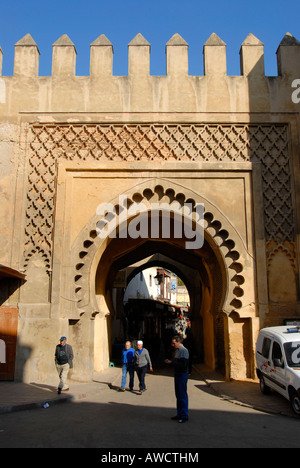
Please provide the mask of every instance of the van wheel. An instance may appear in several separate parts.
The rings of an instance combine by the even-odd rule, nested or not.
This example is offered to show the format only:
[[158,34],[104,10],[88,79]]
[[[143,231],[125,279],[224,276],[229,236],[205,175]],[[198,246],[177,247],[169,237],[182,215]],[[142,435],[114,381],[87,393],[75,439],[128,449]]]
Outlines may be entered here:
[[290,394],[290,402],[293,412],[298,416],[300,416],[300,398],[298,394],[294,389]]
[[260,389],[262,393],[266,395],[270,394],[271,390],[270,387],[265,384],[265,381],[263,376],[260,376]]

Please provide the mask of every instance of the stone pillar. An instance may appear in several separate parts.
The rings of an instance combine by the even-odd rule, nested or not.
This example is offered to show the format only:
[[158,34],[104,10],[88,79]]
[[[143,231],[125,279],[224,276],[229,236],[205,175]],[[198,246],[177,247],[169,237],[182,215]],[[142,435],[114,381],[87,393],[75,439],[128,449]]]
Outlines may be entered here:
[[61,77],[68,76],[72,77],[75,76],[76,66],[76,57],[77,53],[75,47],[73,43],[67,35],[62,35],[53,45],[52,73],[52,76],[59,76]]
[[294,37],[289,33],[287,33],[281,42],[278,48],[277,53],[278,75],[281,76],[293,76],[296,78],[300,78],[300,42]]
[[245,40],[242,44],[240,51],[241,75],[245,76],[249,76],[249,75],[257,77],[261,76],[265,76],[264,55],[264,44],[252,34],[249,34]]
[[90,67],[90,76],[94,78],[104,76],[112,76],[113,66],[113,47],[110,41],[106,37],[105,35],[101,35],[91,44]]
[[167,70],[167,75],[188,75],[188,44],[179,34],[175,34],[168,42],[166,46]]
[[204,52],[203,50],[204,58],[204,73],[207,77],[207,75],[220,75],[225,76],[227,73],[226,48],[226,45],[214,32],[204,45]]
[[[15,44],[14,74],[14,76],[34,77],[38,76],[39,70],[39,56],[40,54],[37,46],[30,34],[28,34]],[[2,59],[1,62],[2,65]]]
[[135,76],[150,76],[150,45],[148,41],[139,33],[129,44],[129,64],[128,73],[130,77]]

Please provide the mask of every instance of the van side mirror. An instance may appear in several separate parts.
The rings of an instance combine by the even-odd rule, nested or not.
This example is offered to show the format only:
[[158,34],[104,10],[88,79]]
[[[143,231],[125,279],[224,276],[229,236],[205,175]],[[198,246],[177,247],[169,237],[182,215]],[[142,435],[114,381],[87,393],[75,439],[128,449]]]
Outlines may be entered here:
[[280,359],[275,358],[273,361],[275,367],[284,368],[284,363],[282,363]]

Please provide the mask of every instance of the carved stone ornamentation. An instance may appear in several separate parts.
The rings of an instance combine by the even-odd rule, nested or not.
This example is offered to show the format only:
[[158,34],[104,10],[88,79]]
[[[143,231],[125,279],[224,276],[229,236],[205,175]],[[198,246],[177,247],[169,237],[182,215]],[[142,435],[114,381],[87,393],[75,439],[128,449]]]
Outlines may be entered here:
[[28,153],[29,173],[28,178],[24,260],[25,266],[33,252],[41,251],[48,269],[51,264],[53,220],[55,197],[56,164],[58,160],[115,162],[120,161],[134,162],[139,161],[198,162],[245,162],[262,163],[265,234],[267,242],[273,240],[280,244],[286,241],[294,242],[294,215],[291,191],[291,183],[287,131],[286,125],[274,124],[263,125],[241,124],[88,124],[42,124],[35,124],[30,127],[29,149]]

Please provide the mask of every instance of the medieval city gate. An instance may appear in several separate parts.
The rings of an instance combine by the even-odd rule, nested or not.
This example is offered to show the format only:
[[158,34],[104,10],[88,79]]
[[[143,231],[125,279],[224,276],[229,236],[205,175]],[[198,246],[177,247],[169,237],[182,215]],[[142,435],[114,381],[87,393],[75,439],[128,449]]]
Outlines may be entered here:
[[[234,358],[243,363],[243,374],[250,376],[254,371],[253,350],[254,346],[253,325],[257,319],[255,304],[255,281],[253,241],[254,232],[252,208],[252,164],[244,160],[236,164],[234,170],[225,165],[221,175],[219,163],[216,172],[213,164],[164,162],[162,170],[159,152],[154,143],[147,149],[153,162],[143,161],[129,165],[125,162],[98,164],[80,161],[76,163],[60,160],[58,166],[55,221],[53,287],[60,299],[56,305],[52,296],[52,310],[58,309],[57,316],[71,324],[69,336],[73,335],[81,349],[82,367],[78,365],[80,376],[84,371],[101,370],[109,360],[110,340],[110,315],[114,313],[110,293],[112,282],[118,270],[132,263],[136,258],[143,259],[151,253],[162,252],[170,257],[179,259],[197,272],[199,279],[198,286],[194,285],[193,294],[197,298],[197,288],[202,288],[203,302],[193,305],[194,326],[196,331],[200,320],[203,324],[203,341],[205,362],[213,369],[218,364],[227,369],[228,376],[234,372]],[[108,202],[116,208],[117,218],[121,217],[119,202],[120,195],[148,204],[151,211],[151,203],[164,202],[171,206],[173,202],[203,203],[205,208],[205,243],[202,249],[190,252],[184,249],[184,239],[180,240],[99,239],[97,235],[97,224],[102,217],[96,214],[99,204]],[[117,126],[119,145],[124,146],[121,136],[131,137],[135,130],[147,141],[148,135],[164,131],[170,133],[190,131],[190,126],[145,125],[131,126]],[[238,231],[225,214],[233,212],[232,201],[238,217]],[[223,196],[225,188],[229,183],[235,199],[228,202]],[[133,158],[137,147],[130,148],[129,142],[126,146],[126,158]],[[104,126],[98,132],[112,131],[112,127]],[[181,148],[177,148],[179,161],[181,158]],[[116,143],[115,136],[111,143],[111,149]],[[81,128],[79,136],[87,132]],[[231,332],[235,342],[230,343]],[[166,142],[165,151],[171,150]],[[82,126],[90,131],[92,127]],[[70,128],[72,136],[75,128]],[[64,128],[64,135],[68,134]]]
[[[205,210],[205,246],[197,252],[193,252],[193,261],[200,276],[204,301],[194,311],[196,330],[198,318],[203,322],[204,362],[212,369],[219,365],[226,370],[227,377],[254,376],[254,349],[259,320],[256,299],[257,295],[256,274],[265,275],[265,262],[254,262],[258,251],[261,259],[261,247],[257,241],[261,233],[260,220],[265,217],[268,192],[260,197],[261,170],[266,175],[270,169],[263,161],[264,138],[272,132],[274,137],[273,148],[278,152],[278,145],[282,145],[283,126],[172,124],[114,125],[86,124],[67,125],[33,124],[29,129],[31,137],[29,162],[30,168],[26,215],[25,260],[32,279],[38,276],[39,288],[36,294],[37,302],[51,301],[51,326],[65,332],[80,349],[74,378],[89,379],[93,371],[104,369],[109,360],[110,346],[109,315],[113,313],[108,288],[113,261],[138,248],[139,241],[100,240],[97,235],[97,224],[102,217],[96,214],[99,204],[110,203],[118,214],[120,196],[150,204],[156,202],[203,203]],[[35,286],[29,278],[22,290],[21,298],[25,305]],[[277,173],[284,170],[286,162],[283,158],[281,164],[277,162]],[[175,251],[176,245],[175,241],[167,243]],[[256,149],[250,144],[256,138]],[[214,151],[210,148],[213,139]],[[40,217],[36,215],[38,205]],[[187,252],[185,258],[192,254]]]
[[[293,83],[300,75],[299,42],[288,33],[278,48],[278,77],[266,77],[264,73],[263,44],[250,34],[241,46],[241,76],[231,77],[226,74],[226,44],[213,33],[204,46],[204,76],[196,77],[188,75],[188,45],[177,33],[166,46],[167,76],[150,77],[150,45],[139,33],[129,45],[128,77],[112,76],[113,45],[102,35],[91,46],[91,76],[81,77],[75,75],[76,50],[71,40],[65,35],[53,45],[52,76],[38,76],[39,51],[30,34],[16,44],[14,77],[0,77],[1,206],[3,210],[0,220],[2,262],[27,276],[15,295],[3,298],[3,305],[19,308],[16,378],[28,381],[46,381],[56,377],[53,362],[53,349],[60,335],[67,335],[74,346],[76,357],[75,378],[82,380],[90,379],[94,370],[104,369],[109,363],[110,339],[110,318],[114,312],[110,295],[114,276],[118,269],[157,251],[193,276],[194,323],[202,321],[205,363],[212,369],[221,365],[229,378],[254,377],[254,345],[259,327],[282,323],[283,319],[299,316],[298,214],[299,174],[299,113],[292,98]],[[98,205],[108,203],[115,207],[118,226],[120,225],[119,204],[120,196],[145,203],[150,213],[152,202],[204,204],[205,242],[202,249],[187,251],[178,239],[102,239],[97,235]],[[201,290],[202,303],[196,301],[198,286]],[[3,53],[0,48],[0,74]]]
[[[254,241],[261,229],[259,221],[264,215],[263,201],[256,195],[261,179],[262,142],[255,151],[249,154],[249,134],[253,133],[262,140],[273,131],[276,149],[282,133],[282,127],[274,125],[270,127],[241,125],[203,125],[133,124],[119,125],[93,124],[59,125],[35,124],[29,128],[31,136],[29,163],[32,169],[28,178],[32,183],[27,194],[26,227],[28,251],[24,258],[33,279],[39,270],[39,302],[51,300],[51,325],[67,335],[79,349],[74,379],[89,379],[94,370],[100,370],[108,366],[110,350],[110,315],[114,313],[109,292],[113,274],[117,272],[115,263],[128,254],[131,264],[140,245],[140,239],[100,239],[97,234],[97,223],[104,217],[96,213],[100,204],[111,203],[120,219],[120,195],[132,202],[137,200],[150,205],[154,202],[165,202],[171,206],[173,202],[203,203],[205,211],[205,245],[198,251],[185,251],[182,242],[171,240],[157,244],[157,252],[164,251],[166,243],[171,251],[169,257],[183,256],[199,275],[203,301],[194,307],[194,327],[202,320],[204,361],[213,370],[217,365],[226,370],[227,377],[254,376],[254,347],[259,318],[255,299],[258,294],[256,284],[257,267]],[[26,303],[26,297],[35,286],[29,278],[22,291],[22,300]],[[148,244],[143,240],[144,256],[155,249],[149,237]],[[36,206],[40,206],[40,218],[36,216]],[[216,146],[211,150],[211,139]],[[255,203],[255,218],[252,210]],[[44,278],[41,273],[44,264]]]

